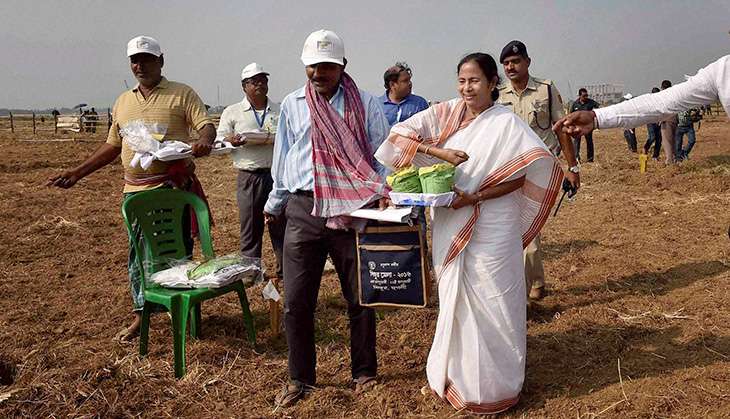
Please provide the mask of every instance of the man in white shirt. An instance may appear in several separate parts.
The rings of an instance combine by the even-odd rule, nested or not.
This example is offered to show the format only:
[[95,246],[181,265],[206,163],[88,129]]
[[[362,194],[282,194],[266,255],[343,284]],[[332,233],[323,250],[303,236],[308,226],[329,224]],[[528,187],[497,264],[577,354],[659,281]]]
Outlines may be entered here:
[[699,70],[697,74],[684,82],[657,93],[643,95],[621,103],[591,111],[582,111],[574,112],[556,122],[553,127],[554,131],[561,129],[573,136],[584,135],[594,129],[613,128],[619,127],[630,128],[649,123],[657,122],[694,107],[710,104],[719,100],[726,112],[730,112],[730,55],[727,55]]
[[[240,252],[246,256],[260,258],[262,254],[262,239],[264,228],[264,205],[273,186],[271,171],[273,148],[273,140],[275,136],[279,113],[279,105],[267,99],[269,74],[257,63],[251,63],[244,68],[241,75],[244,97],[241,102],[228,106],[222,113],[218,130],[218,136],[224,136],[234,145],[238,146],[231,154],[234,167],[238,169],[237,190],[237,201],[239,209],[240,229]],[[276,278],[282,278],[282,266],[281,261],[285,221],[281,216],[277,221],[268,225],[269,233],[276,260]],[[256,132],[267,133],[267,139],[247,139],[246,134]]]

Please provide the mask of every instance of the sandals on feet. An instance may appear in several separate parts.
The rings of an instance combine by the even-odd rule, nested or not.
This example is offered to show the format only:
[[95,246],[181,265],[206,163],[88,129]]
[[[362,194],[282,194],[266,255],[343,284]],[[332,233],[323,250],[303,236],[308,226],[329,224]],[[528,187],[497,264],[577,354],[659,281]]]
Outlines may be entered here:
[[295,380],[293,380],[283,386],[285,387],[276,395],[275,404],[276,409],[289,407],[293,405],[310,394],[314,389],[314,387]]
[[139,336],[139,329],[133,332],[130,331],[129,328],[125,327],[118,332],[115,336],[113,340],[118,342],[122,344],[129,344],[133,343],[134,339]]
[[378,383],[376,377],[370,376],[361,376],[353,380],[355,394],[361,394],[366,392],[370,390],[375,387]]

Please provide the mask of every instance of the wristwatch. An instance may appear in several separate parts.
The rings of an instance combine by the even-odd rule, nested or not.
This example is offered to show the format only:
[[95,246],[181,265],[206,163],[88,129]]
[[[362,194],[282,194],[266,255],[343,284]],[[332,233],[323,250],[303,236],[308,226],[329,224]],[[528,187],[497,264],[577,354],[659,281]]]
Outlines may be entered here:
[[578,163],[574,166],[572,166],[568,168],[568,172],[569,171],[573,173],[577,173],[576,174],[580,173],[580,163]]

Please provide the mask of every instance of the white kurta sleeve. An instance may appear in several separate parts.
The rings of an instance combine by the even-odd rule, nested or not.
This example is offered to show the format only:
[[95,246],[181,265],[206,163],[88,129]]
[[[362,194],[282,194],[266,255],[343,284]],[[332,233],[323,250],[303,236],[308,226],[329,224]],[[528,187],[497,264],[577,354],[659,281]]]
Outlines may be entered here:
[[704,68],[700,69],[697,74],[686,81],[658,93],[646,94],[618,104],[594,110],[598,123],[598,128],[614,128],[618,127],[631,128],[662,120],[669,116],[673,115],[691,108],[709,104],[719,99],[720,86],[726,85],[730,90],[730,56],[725,56]]

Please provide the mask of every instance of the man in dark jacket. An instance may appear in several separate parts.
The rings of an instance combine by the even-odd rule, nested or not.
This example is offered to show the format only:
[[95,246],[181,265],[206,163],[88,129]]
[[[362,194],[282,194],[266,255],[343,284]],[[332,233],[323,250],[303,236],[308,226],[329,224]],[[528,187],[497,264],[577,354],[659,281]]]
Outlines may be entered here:
[[[571,113],[577,111],[589,111],[599,107],[599,104],[588,96],[588,91],[584,88],[580,88],[578,92],[578,98],[571,106]],[[586,162],[594,162],[594,148],[592,135],[592,131],[585,135],[587,149]],[[576,158],[580,161],[580,144],[581,138],[580,136],[573,139],[573,143],[574,145]]]

